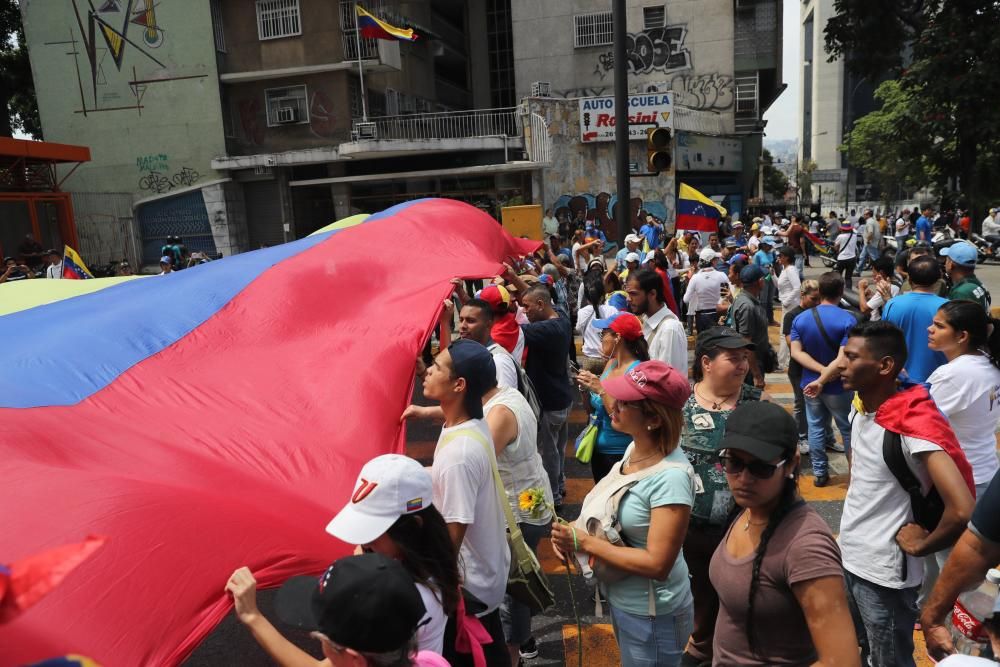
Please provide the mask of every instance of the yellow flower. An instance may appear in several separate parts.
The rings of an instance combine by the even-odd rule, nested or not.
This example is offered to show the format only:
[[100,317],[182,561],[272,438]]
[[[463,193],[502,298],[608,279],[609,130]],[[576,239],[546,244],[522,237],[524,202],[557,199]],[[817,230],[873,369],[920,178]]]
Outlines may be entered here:
[[529,511],[533,509],[536,503],[536,498],[532,490],[530,489],[520,493],[519,498],[519,508],[523,511]]

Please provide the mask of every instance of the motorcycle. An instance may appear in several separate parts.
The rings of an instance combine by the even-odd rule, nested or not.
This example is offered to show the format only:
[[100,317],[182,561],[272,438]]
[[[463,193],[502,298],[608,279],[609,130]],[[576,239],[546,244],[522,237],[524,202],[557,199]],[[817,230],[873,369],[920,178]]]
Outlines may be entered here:
[[975,245],[979,254],[979,263],[983,263],[989,261],[1000,261],[1000,256],[998,256],[997,250],[992,243],[976,233],[971,233],[968,240]]

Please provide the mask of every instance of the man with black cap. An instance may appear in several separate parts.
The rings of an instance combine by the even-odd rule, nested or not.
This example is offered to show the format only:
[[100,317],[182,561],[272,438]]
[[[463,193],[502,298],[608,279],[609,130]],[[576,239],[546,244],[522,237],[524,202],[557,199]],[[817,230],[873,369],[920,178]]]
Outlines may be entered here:
[[63,279],[63,257],[62,253],[54,249],[48,249],[45,254],[45,259],[47,263],[45,277],[48,279]]
[[769,317],[760,301],[761,294],[765,288],[765,275],[760,266],[751,263],[740,271],[740,279],[744,287],[732,305],[733,326],[736,331],[751,341],[755,349],[751,352],[750,369],[747,381],[760,389],[765,387],[765,373],[773,370],[776,358],[768,340],[768,323]]
[[[380,554],[372,553],[343,558],[333,563],[318,580],[309,576],[294,577],[285,583],[277,594],[275,603],[278,616],[286,623],[310,631],[321,642],[322,652],[334,667],[346,666],[363,667],[386,664],[425,667],[440,667],[448,664],[443,658],[429,651],[416,652],[414,637],[418,627],[425,615],[425,606],[412,578],[400,562]],[[235,572],[227,588],[235,590],[248,583],[242,579],[252,578],[248,569]]]
[[484,647],[489,665],[509,663],[499,610],[506,588],[510,559],[506,538],[505,520],[494,480],[495,452],[489,428],[483,418],[482,397],[495,384],[496,370],[491,353],[481,344],[469,339],[460,339],[438,354],[423,379],[423,393],[426,398],[439,402],[444,416],[444,425],[435,450],[432,468],[434,503],[447,523],[449,532],[460,554],[459,560],[465,589],[483,605],[478,610],[471,607],[493,639],[492,643]]

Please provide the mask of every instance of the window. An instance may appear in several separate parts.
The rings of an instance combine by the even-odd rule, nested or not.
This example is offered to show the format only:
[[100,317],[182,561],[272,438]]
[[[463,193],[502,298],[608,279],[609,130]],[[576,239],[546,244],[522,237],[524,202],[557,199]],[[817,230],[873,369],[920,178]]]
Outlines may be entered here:
[[220,0],[211,0],[210,6],[213,25],[216,51],[222,53],[226,53],[226,47],[225,42],[223,20]]
[[268,126],[309,123],[306,85],[292,86],[292,87],[269,89],[265,91],[266,100],[267,120]]
[[664,27],[666,24],[666,17],[665,6],[659,4],[658,6],[643,7],[644,30],[650,30]]
[[256,0],[257,21],[259,38],[263,40],[301,35],[301,22],[299,0]]
[[612,12],[599,12],[590,14],[574,15],[574,48],[581,48],[610,45],[613,43],[612,24]]

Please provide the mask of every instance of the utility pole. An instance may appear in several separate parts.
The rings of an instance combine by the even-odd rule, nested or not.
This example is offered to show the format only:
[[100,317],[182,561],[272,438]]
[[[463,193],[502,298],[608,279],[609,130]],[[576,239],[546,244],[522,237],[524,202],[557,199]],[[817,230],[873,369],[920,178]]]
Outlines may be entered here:
[[630,202],[631,198],[630,183],[629,150],[628,91],[627,71],[628,67],[626,48],[626,0],[613,0],[612,11],[613,34],[614,84],[615,114],[615,135],[617,190],[617,203],[615,207],[615,218],[618,228],[618,241],[621,247],[625,246],[624,239],[630,232]]

